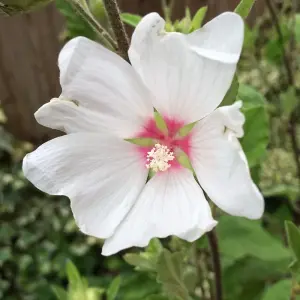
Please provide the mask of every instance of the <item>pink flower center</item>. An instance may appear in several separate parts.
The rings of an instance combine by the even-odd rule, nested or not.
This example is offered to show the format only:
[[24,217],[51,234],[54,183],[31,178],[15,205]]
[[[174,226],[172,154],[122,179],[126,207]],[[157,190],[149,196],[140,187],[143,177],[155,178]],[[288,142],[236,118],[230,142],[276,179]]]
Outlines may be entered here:
[[[137,136],[137,138],[152,138],[155,142],[155,146],[150,147],[146,147],[138,146],[139,153],[142,153],[147,168],[152,168],[155,172],[160,171],[164,171],[170,167],[175,168],[181,167],[176,157],[182,151],[186,153],[189,157],[190,153],[191,132],[182,138],[178,133],[181,128],[185,125],[187,125],[183,122],[178,120],[167,118],[163,118],[167,126],[168,132],[164,133],[157,128],[154,118],[150,118],[146,123],[143,130]],[[156,169],[151,167],[151,162],[157,157],[162,157],[163,161],[161,162],[167,165],[162,165],[162,169]],[[165,157],[162,153],[162,148],[156,145],[161,145],[165,151]],[[172,158],[173,154],[175,156]],[[171,153],[171,156],[168,154]]]

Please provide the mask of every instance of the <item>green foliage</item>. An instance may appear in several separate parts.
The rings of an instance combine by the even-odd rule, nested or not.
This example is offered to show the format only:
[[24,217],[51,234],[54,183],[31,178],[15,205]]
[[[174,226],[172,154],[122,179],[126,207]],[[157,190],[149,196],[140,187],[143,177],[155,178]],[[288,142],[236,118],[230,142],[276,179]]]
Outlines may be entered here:
[[56,0],[56,6],[65,18],[66,20],[66,27],[64,32],[63,33],[62,37],[64,40],[68,40],[78,36],[84,36],[88,38],[93,40],[97,37],[95,33],[91,27],[81,16],[77,14],[71,4],[64,0]]
[[269,129],[268,118],[266,110],[266,101],[264,97],[257,91],[251,87],[244,85],[239,86],[238,96],[243,102],[242,110],[246,118],[246,121],[244,125],[244,130],[245,134],[241,141],[242,146],[244,150],[248,160],[249,166],[252,167],[260,163],[266,154],[266,150],[269,140]]
[[269,287],[264,294],[262,298],[262,300],[289,300],[290,298],[289,296],[291,291],[292,285],[292,284],[291,280],[285,279],[286,280],[282,280]]
[[160,255],[157,262],[157,280],[162,283],[164,289],[169,296],[176,299],[181,300],[189,300],[189,294],[184,282],[183,271],[183,258],[184,258],[183,254],[179,252],[173,253],[169,252],[168,250],[164,249]]
[[191,22],[191,30],[189,31],[193,31],[198,29],[201,28],[203,22],[207,12],[208,7],[206,6],[204,6],[199,9],[194,16]]
[[21,13],[26,13],[38,9],[43,6],[51,2],[51,0],[1,0],[0,5],[0,16],[3,15],[10,16]]
[[112,281],[108,288],[107,293],[107,300],[115,300],[117,295],[120,288],[121,280],[122,279],[118,276]]
[[236,7],[235,12],[241,16],[241,17],[246,18],[249,14],[252,8],[255,3],[256,0],[241,0],[238,6]]
[[230,87],[225,96],[221,104],[221,106],[224,106],[233,104],[237,99],[239,88],[239,84],[237,75],[235,75],[232,82]]
[[122,13],[120,16],[122,21],[127,24],[133,27],[136,27],[142,18],[141,16],[134,14],[126,13]]

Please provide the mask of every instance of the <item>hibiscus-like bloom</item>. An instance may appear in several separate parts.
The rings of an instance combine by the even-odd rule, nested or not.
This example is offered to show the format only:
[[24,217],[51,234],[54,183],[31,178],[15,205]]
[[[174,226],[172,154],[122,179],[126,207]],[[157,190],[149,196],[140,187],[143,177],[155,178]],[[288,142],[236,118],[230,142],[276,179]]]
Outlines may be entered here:
[[[65,195],[69,197],[76,222],[82,232],[105,240],[102,252],[106,256],[132,246],[146,246],[151,238],[174,235],[192,242],[211,229],[218,223],[212,217],[211,211],[202,189],[215,204],[229,214],[254,219],[261,217],[264,207],[263,198],[252,181],[246,159],[237,138],[243,135],[244,116],[240,111],[241,103],[216,109],[221,102],[230,86],[242,48],[244,27],[242,19],[235,13],[224,13],[208,23],[202,28],[190,34],[168,33],[164,31],[165,22],[156,12],[143,17],[134,32],[129,52],[130,64],[117,55],[98,44],[83,37],[76,38],[67,43],[59,55],[60,81],[62,88],[60,99],[54,99],[40,108],[35,115],[38,122],[45,126],[63,131],[68,134],[49,141],[25,157],[23,164],[24,175],[39,189],[53,195]],[[180,165],[180,157],[188,157],[193,170]],[[179,130],[194,122],[192,130]],[[147,141],[146,145],[140,145],[140,141]],[[159,113],[158,118],[153,117],[155,112]],[[164,119],[158,122],[159,116]],[[149,171],[153,176],[149,179]]]

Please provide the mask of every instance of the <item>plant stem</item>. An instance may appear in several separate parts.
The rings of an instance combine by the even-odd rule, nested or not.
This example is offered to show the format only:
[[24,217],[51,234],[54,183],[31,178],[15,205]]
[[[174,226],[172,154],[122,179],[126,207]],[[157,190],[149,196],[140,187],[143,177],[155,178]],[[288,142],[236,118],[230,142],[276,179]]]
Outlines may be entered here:
[[218,244],[217,236],[214,229],[213,231],[208,232],[207,235],[210,246],[213,266],[215,278],[215,300],[221,300],[223,299],[222,286],[222,277],[220,260]]
[[116,50],[117,46],[115,42],[108,32],[97,22],[89,10],[87,6],[82,4],[83,2],[79,0],[66,0],[64,1],[68,2],[81,17],[88,22],[91,27],[98,35],[98,37],[102,43],[104,45],[111,50]]
[[126,33],[124,25],[120,18],[120,11],[117,3],[116,0],[103,0],[103,3],[107,12],[111,26],[115,35],[118,46],[118,49],[120,54],[125,60],[129,61],[128,56],[129,42],[128,37]]

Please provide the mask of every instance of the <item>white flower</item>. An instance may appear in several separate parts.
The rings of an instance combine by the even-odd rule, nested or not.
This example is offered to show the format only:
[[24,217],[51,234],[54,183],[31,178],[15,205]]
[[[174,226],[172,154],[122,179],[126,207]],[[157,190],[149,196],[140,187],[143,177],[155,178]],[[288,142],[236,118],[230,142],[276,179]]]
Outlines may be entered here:
[[[164,32],[165,21],[156,13],[151,13],[142,19],[134,32],[129,53],[131,65],[100,45],[82,37],[75,38],[66,44],[59,56],[60,80],[62,88],[62,96],[41,107],[35,115],[38,122],[45,126],[65,131],[67,135],[49,141],[25,157],[23,167],[26,177],[39,189],[53,195],[65,195],[70,198],[72,210],[78,226],[84,233],[104,239],[103,255],[109,255],[132,246],[146,246],[151,238],[175,235],[192,242],[215,226],[209,205],[204,196],[202,187],[213,202],[229,214],[255,219],[261,217],[264,207],[263,198],[251,179],[248,166],[237,138],[243,135],[244,116],[239,110],[240,102],[232,106],[216,109],[230,86],[243,43],[243,20],[235,13],[223,13],[200,29],[188,35]],[[199,186],[190,170],[180,166],[177,159],[179,151],[183,151],[188,155],[201,186]],[[157,144],[152,147],[141,147],[124,140],[139,137],[153,138]],[[154,108],[163,116],[169,132],[165,134],[156,128],[154,120]],[[177,135],[180,127],[198,121],[192,131],[184,137]],[[146,184],[149,168],[156,173]]]

